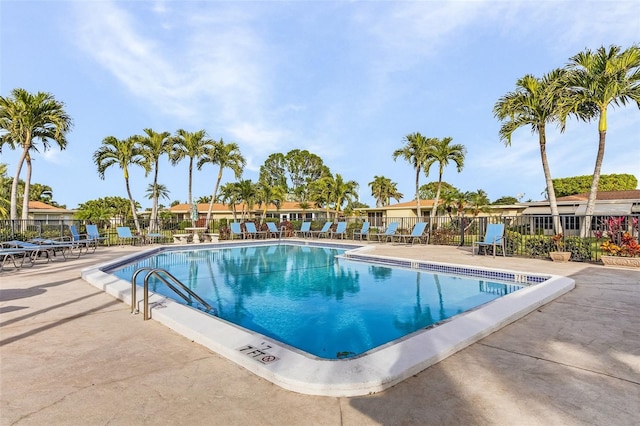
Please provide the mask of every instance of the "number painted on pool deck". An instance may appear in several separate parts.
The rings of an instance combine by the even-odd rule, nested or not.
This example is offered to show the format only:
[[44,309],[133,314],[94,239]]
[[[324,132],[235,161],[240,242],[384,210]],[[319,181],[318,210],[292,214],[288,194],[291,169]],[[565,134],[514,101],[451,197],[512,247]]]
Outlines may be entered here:
[[263,343],[261,349],[251,345],[247,345],[237,349],[239,351],[249,357],[255,360],[264,364],[268,364],[276,361],[280,358],[270,354],[266,350],[271,349],[271,346]]

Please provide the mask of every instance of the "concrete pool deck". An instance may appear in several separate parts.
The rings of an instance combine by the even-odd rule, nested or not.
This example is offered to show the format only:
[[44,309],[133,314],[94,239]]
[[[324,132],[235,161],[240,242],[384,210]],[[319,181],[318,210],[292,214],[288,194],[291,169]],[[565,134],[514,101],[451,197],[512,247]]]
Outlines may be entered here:
[[375,244],[374,254],[568,276],[575,280],[577,288],[512,324],[383,392],[361,397],[328,397],[301,395],[280,388],[153,321],[143,322],[140,316],[131,317],[129,307],[81,280],[79,270],[140,250],[133,247],[100,248],[96,253],[65,262],[53,263],[0,274],[0,424],[9,424],[347,424],[634,424],[640,414],[640,271],[576,263],[563,264],[531,259],[471,256],[469,249],[434,246],[399,246]]

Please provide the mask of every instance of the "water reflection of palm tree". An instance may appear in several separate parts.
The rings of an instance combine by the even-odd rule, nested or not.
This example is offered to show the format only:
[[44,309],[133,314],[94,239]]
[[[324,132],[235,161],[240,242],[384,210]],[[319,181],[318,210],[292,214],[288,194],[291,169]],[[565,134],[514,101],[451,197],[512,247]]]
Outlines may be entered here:
[[404,322],[396,318],[394,322],[395,327],[406,333],[410,333],[424,327],[432,324],[435,322],[431,313],[430,306],[427,304],[423,310],[421,299],[421,273],[416,271],[416,294],[415,292],[416,302],[413,311],[413,316]]

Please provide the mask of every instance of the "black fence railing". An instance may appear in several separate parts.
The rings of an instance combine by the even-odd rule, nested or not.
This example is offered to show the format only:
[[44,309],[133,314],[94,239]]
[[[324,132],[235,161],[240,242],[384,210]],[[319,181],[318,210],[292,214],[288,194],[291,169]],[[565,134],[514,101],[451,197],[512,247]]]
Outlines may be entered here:
[[[590,229],[583,231],[585,216],[562,216],[560,220],[563,231],[562,235],[554,235],[553,222],[551,216],[490,216],[486,217],[458,216],[439,216],[432,219],[426,217],[422,220],[429,223],[429,244],[471,247],[475,241],[482,241],[488,224],[501,223],[505,225],[506,255],[548,259],[551,251],[571,251],[571,261],[595,262],[599,260],[602,253],[601,245],[606,241],[619,245],[623,234],[628,233],[635,242],[639,241],[638,223],[640,215],[597,216],[592,217]],[[69,225],[75,225],[80,233],[86,232],[87,221],[73,220],[0,220],[0,241],[17,240],[26,241],[35,238],[70,238]],[[354,231],[360,231],[363,221],[370,221],[370,234],[383,232],[391,222],[398,222],[398,234],[410,234],[419,218],[401,217],[378,217],[349,217],[337,219],[347,221],[347,236],[352,236]],[[139,220],[141,234],[161,233],[169,239],[172,235],[184,232],[185,228],[194,227],[194,222],[190,220],[162,220],[155,223]],[[106,241],[112,243],[117,241],[117,226],[129,226],[133,232],[138,232],[132,219],[106,222],[98,224],[102,236],[107,237]],[[207,233],[223,236],[230,220],[226,219],[205,220],[201,218],[195,221],[195,227],[205,227]],[[292,220],[285,223],[290,229],[299,229],[303,220]],[[327,219],[323,218],[312,222],[311,230],[319,230]],[[279,227],[284,224],[273,217],[265,220],[276,222]],[[259,223],[260,218],[252,219]]]

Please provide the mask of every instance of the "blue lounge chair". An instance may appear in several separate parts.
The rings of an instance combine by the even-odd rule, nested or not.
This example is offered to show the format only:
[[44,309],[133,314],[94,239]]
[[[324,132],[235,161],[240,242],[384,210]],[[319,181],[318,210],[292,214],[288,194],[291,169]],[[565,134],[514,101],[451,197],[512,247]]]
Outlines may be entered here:
[[317,231],[310,231],[309,233],[311,237],[314,237],[319,238],[324,235],[326,238],[329,233],[332,223],[331,221],[327,221],[323,226],[321,230]]
[[403,242],[408,244],[410,241],[412,245],[417,240],[422,243],[424,238],[424,240],[428,239],[428,233],[427,236],[423,235],[425,231],[427,223],[425,222],[418,222],[414,227],[411,234],[405,235],[398,235],[398,242]]
[[234,222],[230,224],[230,239],[233,239],[232,240],[236,237],[243,239],[245,236],[241,229],[241,224],[238,222]]
[[375,234],[376,238],[380,242],[392,241],[394,236],[395,236],[398,228],[399,224],[398,222],[390,222],[384,233],[379,234]]
[[93,224],[86,225],[87,238],[96,241],[96,244],[100,242],[106,241],[108,246],[109,245],[109,241],[108,237],[100,235],[97,225]]
[[367,221],[362,224],[362,228],[358,231],[354,231],[353,236],[354,241],[356,237],[361,240],[364,238],[368,239],[368,235],[370,227],[370,222]]
[[60,245],[55,247],[53,244],[43,244],[32,242],[27,242],[16,240],[12,240],[10,241],[6,241],[2,243],[3,247],[13,250],[18,250],[25,251],[30,258],[31,263],[34,263],[38,260],[46,259],[47,264],[59,251],[63,256],[63,260],[67,260],[63,250],[67,249],[71,249],[71,243],[60,243]]
[[[24,264],[25,257],[31,261],[31,259],[26,250],[14,249],[9,248],[5,249],[4,248],[0,250],[0,260],[1,258],[0,267],[0,271],[3,271],[5,268],[5,264],[9,261],[11,261],[14,267],[14,271],[20,269]],[[17,259],[21,259],[19,263],[17,263]],[[32,261],[31,266],[33,265]]]
[[129,227],[123,226],[125,227],[117,227],[117,233],[120,246],[125,244],[123,243],[130,243],[134,245],[138,242],[143,242],[142,237],[138,235],[133,235]]
[[486,248],[491,247],[493,251],[493,257],[495,258],[497,249],[499,246],[502,250],[502,255],[505,256],[505,249],[504,228],[504,224],[488,224],[487,227],[484,239],[481,241],[475,242],[472,248],[472,254],[475,255],[476,253],[476,246],[479,255],[480,248],[484,248],[484,252],[486,255]]
[[258,231],[254,222],[245,222],[245,224],[246,232],[245,237],[256,238],[260,238],[261,236],[265,236],[266,238],[266,231]]
[[268,232],[267,231],[267,236],[270,236],[276,238],[276,237],[280,237],[281,235],[280,231],[277,228],[276,224],[273,222],[267,222]]
[[343,240],[346,234],[347,224],[346,222],[338,222],[337,226],[335,231],[331,231],[329,237],[332,238],[335,236],[340,236]]
[[300,236],[300,234],[303,238],[310,237],[311,235],[311,222],[302,222],[300,230],[298,230],[294,231],[296,235]]
[[76,244],[80,249],[84,247],[87,253],[91,247],[93,253],[97,246],[97,240],[92,240],[94,239],[89,238],[87,234],[80,234],[77,229],[75,225],[69,225],[69,230],[72,236],[71,241]]

